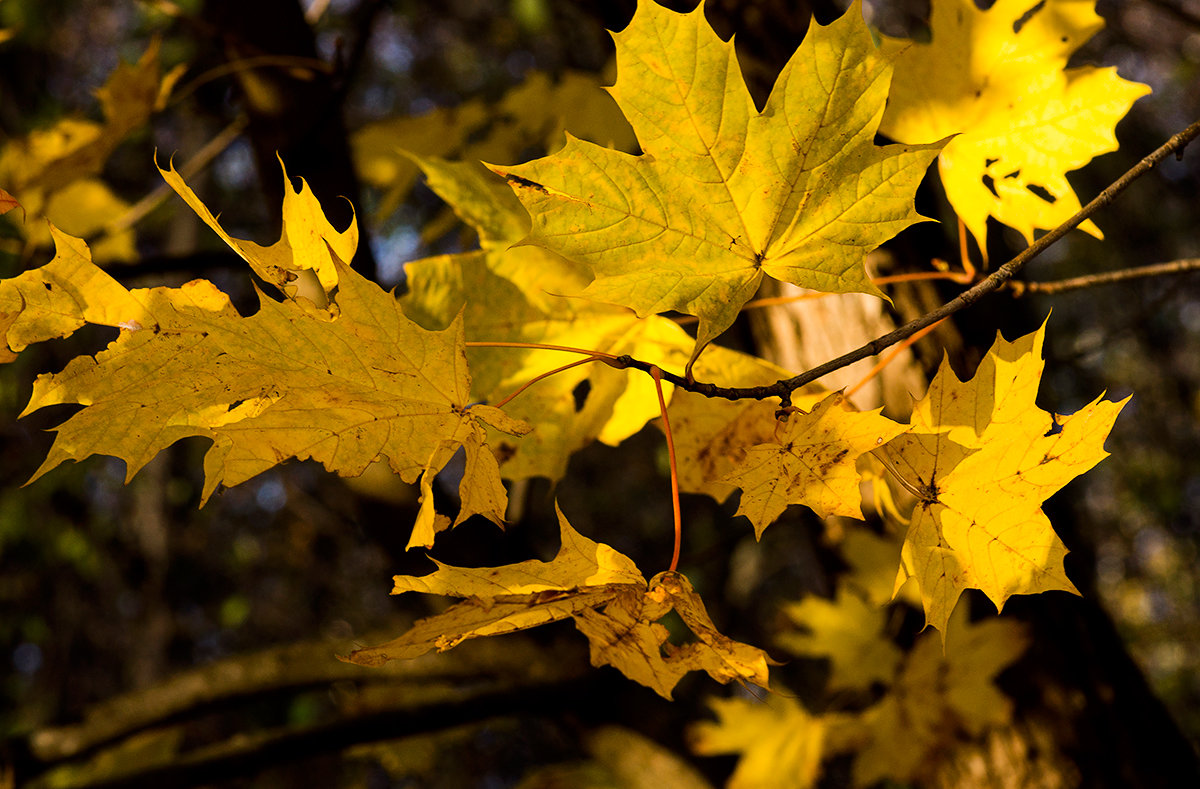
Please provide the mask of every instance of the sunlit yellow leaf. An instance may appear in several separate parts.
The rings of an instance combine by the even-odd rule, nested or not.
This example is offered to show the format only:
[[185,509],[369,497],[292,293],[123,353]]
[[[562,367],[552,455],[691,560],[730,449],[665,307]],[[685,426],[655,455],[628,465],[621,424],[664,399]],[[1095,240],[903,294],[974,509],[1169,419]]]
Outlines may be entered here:
[[757,111],[742,78],[732,43],[720,40],[705,21],[702,6],[684,16],[643,0],[627,29],[615,35],[618,77],[611,92],[634,129],[644,155],[632,156],[571,138],[559,153],[524,165],[493,168],[506,177],[535,220],[530,241],[589,264],[597,276],[586,292],[594,298],[631,307],[643,316],[673,309],[701,317],[695,353],[727,328],[766,276],[825,291],[880,293],[868,280],[863,264],[866,253],[917,220],[911,197],[940,144],[878,147],[872,141],[886,101],[891,66],[876,50],[857,3],[827,28],[815,25],[781,74],[762,114]]
[[439,570],[426,576],[395,576],[392,594],[415,592],[462,597],[488,597],[529,594],[551,590],[569,589],[573,586],[594,587],[616,584],[645,586],[645,579],[632,560],[607,545],[597,543],[575,531],[556,506],[560,526],[561,548],[553,561],[531,560],[501,567],[465,568],[454,567],[435,561]]
[[4,347],[0,349],[0,361],[12,361],[20,351],[29,345],[69,335],[87,323],[116,327],[135,319],[142,307],[125,288],[92,263],[87,245],[79,239],[69,236],[51,225],[48,231],[54,239],[57,255],[45,266],[25,272],[16,277],[0,281],[0,332],[4,339]]
[[732,640],[719,632],[709,616],[701,599],[685,576],[674,572],[663,572],[651,580],[649,598],[669,605],[679,616],[697,640],[678,649],[670,658],[696,669],[703,669],[713,678],[723,683],[748,681],[767,689],[768,667],[772,662],[762,650]]
[[1040,375],[1043,328],[1010,344],[999,336],[974,380],[962,384],[945,362],[939,370],[926,397],[914,407],[914,430],[891,441],[883,451],[897,477],[918,497],[902,550],[896,589],[911,576],[917,580],[928,623],[944,632],[949,616],[964,588],[980,588],[1000,609],[1011,595],[1056,590],[1078,593],[1063,571],[1064,546],[1040,507],[1043,500],[1107,456],[1102,445],[1126,400],[1118,403],[1097,399],[1073,415],[1059,418],[1036,407],[1036,384]]
[[881,446],[904,431],[905,427],[880,415],[879,411],[859,413],[846,406],[841,394],[830,395],[808,412],[794,412],[770,442],[750,446],[725,479],[743,490],[738,513],[749,518],[758,537],[791,504],[804,504],[823,518],[833,515],[862,518],[859,488],[861,477],[855,467],[859,456]]
[[694,723],[688,730],[688,738],[693,751],[700,755],[741,754],[737,767],[726,785],[727,789],[806,789],[815,785],[820,773],[820,764],[824,748],[825,724],[821,716],[812,716],[793,699],[772,693],[761,700],[734,699],[714,699],[708,702],[717,717],[717,722]]
[[867,690],[875,683],[890,683],[903,655],[884,632],[888,612],[884,607],[870,602],[844,586],[840,586],[835,601],[811,595],[799,602],[786,605],[783,610],[790,620],[807,632],[785,631],[778,639],[780,646],[794,654],[829,658],[831,666],[829,685],[831,691],[844,689]]
[[350,225],[345,231],[336,231],[329,222],[317,198],[301,177],[299,191],[295,190],[281,159],[284,182],[282,216],[282,234],[280,240],[267,248],[249,240],[236,239],[226,233],[211,212],[186,184],[170,162],[167,170],[159,169],[160,174],[209,227],[250,265],[261,278],[290,296],[296,293],[296,280],[300,271],[314,271],[326,295],[332,292],[338,283],[334,259],[347,263],[351,261],[357,248],[359,237],[356,218],[352,218]]
[[[405,318],[393,297],[335,260],[339,286],[336,303],[322,310],[306,300],[277,302],[262,296],[257,314],[241,317],[224,294],[204,279],[179,287],[126,291],[88,261],[85,244],[58,234],[60,254],[40,279],[30,277],[14,286],[16,293],[64,290],[65,294],[27,302],[18,322],[8,329],[9,343],[25,343],[69,332],[83,320],[121,327],[121,334],[100,354],[75,358],[61,373],[39,376],[25,413],[64,402],[86,406],[63,423],[38,476],[64,462],[102,453],[125,459],[129,479],[160,450],[189,435],[209,438],[213,443],[205,458],[205,500],[219,484],[236,485],[289,458],[313,458],[339,474],[356,475],[382,456],[408,482],[437,473],[461,445],[467,451],[467,471],[461,485],[491,489],[485,515],[501,523],[504,504],[496,466],[475,462],[474,455],[491,452],[483,444],[484,427],[470,411],[469,386],[460,321],[441,332],[427,332]],[[469,489],[462,495],[467,514],[482,501]],[[486,411],[480,415],[490,424],[505,423]]]
[[[1093,157],[1118,149],[1113,127],[1150,88],[1118,78],[1114,68],[1065,68],[1072,53],[1103,27],[1103,20],[1093,12],[1093,0],[999,0],[984,11],[972,0],[933,0],[930,43],[890,39],[885,47],[898,53],[890,97],[880,130],[893,139],[913,143],[959,134],[944,149],[939,159],[939,171],[948,199],[984,251],[986,247],[986,220],[990,216],[1015,229],[1032,243],[1035,228],[1054,228],[1079,210],[1081,205],[1065,174],[1088,163]],[[1089,219],[1079,227],[1100,238],[1100,231]]]
[[[735,641],[718,632],[686,577],[672,572],[661,573],[648,583],[632,561],[613,549],[578,534],[558,510],[562,547],[552,562],[528,561],[506,566],[471,569],[438,564],[439,570],[425,577],[395,576],[393,594],[417,591],[467,598],[440,614],[417,622],[406,634],[380,645],[355,651],[344,659],[365,665],[380,665],[390,660],[416,657],[434,649],[443,651],[471,638],[513,632],[570,617],[589,641],[592,665],[610,665],[669,699],[678,680],[691,671],[703,670],[719,682],[751,682],[766,688],[769,660],[763,651]],[[670,643],[668,629],[657,621],[676,610],[696,640],[679,646]]]

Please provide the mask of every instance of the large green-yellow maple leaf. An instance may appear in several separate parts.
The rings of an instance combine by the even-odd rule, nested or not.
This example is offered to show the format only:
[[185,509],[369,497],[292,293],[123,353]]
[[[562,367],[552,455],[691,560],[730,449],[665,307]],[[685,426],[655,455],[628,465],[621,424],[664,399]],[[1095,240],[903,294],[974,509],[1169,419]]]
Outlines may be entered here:
[[[445,651],[469,639],[526,629],[570,617],[589,641],[592,665],[610,665],[669,699],[676,683],[690,671],[703,670],[719,682],[748,681],[767,688],[769,659],[763,651],[732,640],[718,632],[686,577],[666,571],[647,582],[632,560],[612,548],[577,533],[557,507],[562,546],[553,561],[531,560],[501,567],[463,568],[438,563],[438,570],[424,577],[394,576],[393,595],[414,591],[466,598],[439,614],[416,622],[408,632],[384,644],[354,651],[345,659],[373,667],[395,659],[413,659],[434,649]],[[696,640],[679,646],[670,643],[668,629],[657,621],[675,610]]]
[[618,75],[611,92],[634,129],[643,152],[637,157],[571,138],[559,153],[521,166],[493,168],[506,177],[534,218],[530,241],[589,264],[596,278],[584,293],[593,298],[632,307],[642,316],[673,309],[700,317],[695,354],[729,326],[765,276],[824,291],[881,293],[868,280],[863,264],[866,253],[917,220],[911,196],[941,144],[876,147],[873,141],[887,97],[892,65],[877,51],[856,2],[841,19],[826,27],[814,26],[780,75],[763,112],[758,112],[740,73],[732,42],[722,41],[705,22],[702,6],[684,16],[644,0],[627,28],[615,37]]
[[909,578],[917,579],[927,622],[943,632],[962,590],[980,588],[999,609],[1012,594],[1030,594],[1053,590],[1077,592],[1063,570],[1066,549],[1041,508],[1042,501],[1107,456],[1103,444],[1124,403],[1097,399],[1073,415],[1057,417],[1038,408],[1035,402],[1042,365],[1043,328],[1011,343],[999,336],[972,380],[962,383],[944,361],[924,398],[914,407],[913,430],[894,439],[882,451],[901,483],[918,497],[902,550],[896,589]]
[[[615,355],[628,354],[668,369],[683,367],[692,341],[676,323],[657,316],[641,320],[628,308],[560,295],[582,289],[589,278],[583,267],[549,251],[531,246],[509,247],[529,231],[529,216],[503,181],[477,163],[448,162],[430,157],[414,157],[426,174],[429,185],[479,234],[483,250],[418,260],[405,264],[408,292],[401,302],[407,314],[428,329],[442,328],[461,313],[467,340],[494,343],[537,343],[588,349]],[[555,481],[564,475],[570,454],[597,439],[613,446],[635,433],[660,412],[653,381],[647,376],[597,363],[562,371],[533,385],[506,406],[506,412],[532,423],[535,429],[523,437],[496,436],[492,444],[506,479],[544,476]],[[583,357],[552,350],[512,347],[469,347],[468,354],[473,380],[473,397],[482,402],[496,402],[541,375]]]
[[[289,458],[313,458],[339,474],[354,476],[385,455],[392,469],[411,483],[424,473],[425,486],[461,445],[467,454],[459,521],[478,512],[500,523],[506,496],[480,420],[515,432],[524,428],[493,407],[471,406],[461,321],[440,332],[425,331],[404,316],[394,297],[335,259],[339,287],[336,301],[324,310],[305,299],[277,302],[261,294],[258,313],[243,318],[221,291],[203,279],[179,287],[126,290],[88,260],[86,244],[54,230],[59,251],[47,274],[31,290],[66,291],[66,297],[41,301],[23,297],[21,315],[8,329],[9,347],[69,333],[86,321],[120,328],[120,335],[101,353],[76,358],[60,373],[38,376],[25,413],[56,404],[75,403],[85,407],[57,428],[57,438],[35,478],[66,460],[80,460],[98,453],[125,459],[129,479],[162,449],[183,438],[200,435],[214,442],[205,457],[205,500],[219,484],[236,485]],[[432,543],[434,518],[431,491],[426,490],[415,544]],[[39,313],[49,325],[38,327]]]
[[[1054,228],[1078,211],[1081,203],[1065,177],[1067,172],[1081,167],[1098,155],[1118,149],[1112,127],[1149,88],[1117,77],[1115,68],[1065,68],[1072,53],[1104,26],[1091,0],[1000,0],[984,11],[972,0],[933,0],[929,44],[888,38],[885,48],[898,52],[890,96],[880,131],[894,139],[910,143],[938,139],[958,133],[939,156],[939,172],[949,201],[986,254],[986,221],[989,215],[1017,230],[1031,243],[1035,228]],[[1090,219],[1079,227],[1101,238],[1101,232]]]

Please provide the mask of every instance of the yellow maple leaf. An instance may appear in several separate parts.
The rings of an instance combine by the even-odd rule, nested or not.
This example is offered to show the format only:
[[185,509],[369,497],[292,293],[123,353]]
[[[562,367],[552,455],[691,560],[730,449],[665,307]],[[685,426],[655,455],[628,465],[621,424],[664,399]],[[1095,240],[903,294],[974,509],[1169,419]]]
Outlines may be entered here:
[[882,451],[899,480],[918,498],[902,548],[896,590],[910,577],[917,581],[928,624],[943,631],[963,589],[981,589],[999,609],[1011,595],[1056,590],[1078,593],[1063,571],[1066,549],[1040,507],[1042,501],[1107,456],[1102,445],[1124,403],[1097,399],[1073,415],[1058,418],[1037,408],[1035,401],[1040,375],[1043,328],[1012,343],[999,336],[973,379],[963,383],[944,361],[925,398],[914,407],[913,430],[892,440]]
[[1023,624],[995,619],[972,623],[962,614],[957,614],[944,648],[939,640],[930,636],[920,637],[886,696],[862,714],[860,723],[866,740],[854,761],[854,784],[867,787],[882,779],[920,785],[919,779],[932,754],[955,743],[964,736],[978,737],[988,727],[1001,725],[1011,720],[1012,702],[995,686],[995,675],[1018,659],[1028,646],[1029,638]]
[[[748,399],[733,401],[717,400],[687,391],[676,391],[668,408],[677,451],[679,484],[682,491],[709,495],[721,503],[738,488],[725,480],[744,456],[749,447],[772,440],[777,426],[777,406],[767,401]],[[710,380],[719,378],[724,385],[743,387],[765,385],[792,376],[787,370],[757,357],[740,354],[713,344],[701,354],[694,368],[696,376]],[[812,408],[828,393],[816,390],[792,394],[792,404],[799,408]]]
[[688,727],[688,740],[693,751],[699,755],[741,754],[736,769],[726,785],[727,789],[806,789],[815,785],[820,773],[820,764],[824,749],[826,726],[822,716],[810,715],[796,700],[772,693],[761,701],[742,699],[714,699],[708,702],[718,720],[714,722],[704,721]]
[[295,191],[281,159],[284,180],[281,239],[267,248],[254,242],[235,238],[226,233],[212,213],[187,185],[170,162],[167,170],[157,168],[164,179],[212,230],[249,264],[256,274],[288,296],[297,294],[296,282],[299,272],[310,270],[314,272],[322,288],[327,295],[337,287],[338,282],[334,258],[347,263],[352,260],[357,248],[359,236],[356,216],[345,231],[337,231],[332,227],[315,195],[301,177],[299,191]]
[[859,413],[849,409],[839,393],[833,393],[807,412],[793,413],[773,441],[749,447],[725,479],[743,490],[737,514],[746,516],[752,522],[757,538],[791,504],[804,504],[823,518],[833,515],[862,518],[859,488],[861,478],[855,464],[862,454],[878,448],[907,428],[880,415],[880,410]]
[[[337,260],[338,301],[322,310],[306,300],[277,302],[261,294],[259,312],[243,318],[213,284],[199,279],[176,288],[126,290],[88,260],[86,244],[55,231],[60,252],[46,273],[10,288],[0,284],[0,300],[14,290],[22,301],[22,314],[7,330],[9,347],[68,333],[86,320],[121,328],[121,334],[102,353],[76,358],[60,373],[38,376],[25,413],[64,402],[86,406],[56,429],[57,438],[34,479],[67,460],[80,460],[100,452],[125,459],[128,479],[163,448],[191,435],[209,438],[213,443],[205,458],[204,500],[219,484],[236,485],[289,458],[313,458],[343,476],[357,475],[382,455],[407,482],[436,474],[461,445],[467,452],[460,521],[475,513],[502,522],[505,496],[494,460],[483,442],[484,424],[515,431],[528,429],[491,406],[471,405],[460,321],[441,332],[427,332],[406,318],[393,297]],[[23,297],[22,291],[63,292],[40,300]],[[432,519],[432,497],[423,502],[426,519]]]
[[[939,156],[939,172],[949,201],[986,254],[986,221],[989,215],[1015,229],[1032,243],[1035,228],[1054,228],[1081,208],[1065,174],[1118,147],[1112,128],[1137,98],[1148,93],[1150,87],[1118,78],[1114,68],[1065,68],[1072,53],[1104,25],[1091,0],[1049,0],[1035,5],[1025,0],[1000,0],[984,11],[972,0],[933,0],[931,17],[932,39],[928,44],[888,38],[885,48],[898,54],[887,108],[879,131],[893,139],[909,142],[938,139],[959,132]],[[1091,219],[1079,226],[1096,237],[1103,237]]]
[[[144,125],[155,111],[160,110],[186,66],[180,65],[163,75],[159,60],[160,40],[154,39],[136,64],[120,63],[96,93],[106,120],[101,123],[74,117],[65,118],[48,128],[35,130],[25,137],[8,140],[0,148],[0,182],[16,196],[32,218],[44,217],[72,235],[89,236],[100,232],[130,207],[96,177],[111,154],[130,132]],[[111,233],[92,250],[95,260],[127,260],[135,257],[134,233],[127,229]],[[44,221],[28,221],[25,227],[29,246],[47,246],[52,240]]]
[[[690,671],[703,670],[719,682],[746,681],[767,687],[769,659],[763,651],[730,639],[718,632],[686,577],[674,572],[661,573],[648,583],[631,559],[576,532],[556,505],[562,542],[557,556],[550,562],[532,560],[505,566],[473,569],[440,564],[435,572],[423,577],[395,576],[393,594],[417,591],[467,598],[437,615],[418,621],[408,632],[384,644],[354,651],[344,660],[374,667],[391,660],[415,658],[434,649],[445,651],[468,639],[517,631],[571,617],[590,643],[591,660],[594,666],[610,665],[669,699],[676,683]],[[696,639],[679,646],[670,643],[668,629],[657,621],[674,609]]]
[[0,362],[10,362],[27,346],[48,340],[68,336],[87,323],[117,327],[141,310],[126,289],[93,264],[86,244],[50,225],[49,232],[55,244],[56,254],[50,264],[24,272],[11,279],[0,280],[0,335],[4,338],[0,351]]
[[644,155],[632,156],[571,138],[560,153],[519,166],[492,168],[506,177],[534,218],[530,241],[587,263],[597,276],[584,293],[594,298],[631,307],[643,316],[675,309],[701,318],[693,357],[729,325],[766,276],[823,291],[881,293],[868,279],[863,264],[866,253],[917,220],[911,196],[941,144],[876,147],[873,138],[886,101],[891,65],[876,49],[856,1],[841,19],[824,28],[815,24],[778,79],[764,111],[759,114],[740,75],[732,42],[722,41],[705,22],[702,6],[684,16],[643,0],[627,29],[615,35],[618,77],[610,91],[633,127]]
[[782,609],[786,616],[807,632],[787,631],[778,636],[779,645],[793,654],[829,658],[831,667],[829,690],[868,690],[875,683],[891,683],[903,654],[884,633],[887,611],[883,606],[875,604],[843,586],[839,586],[835,600],[829,600],[811,595],[796,603],[789,603]]

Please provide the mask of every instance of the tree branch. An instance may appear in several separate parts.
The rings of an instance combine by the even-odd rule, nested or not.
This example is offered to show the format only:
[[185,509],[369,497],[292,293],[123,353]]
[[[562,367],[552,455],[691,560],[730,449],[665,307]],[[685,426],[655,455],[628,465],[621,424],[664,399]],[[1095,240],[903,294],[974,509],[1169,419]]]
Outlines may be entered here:
[[[64,764],[74,765],[75,786],[186,786],[235,775],[358,743],[424,732],[522,709],[528,695],[546,690],[553,697],[589,671],[583,646],[570,639],[549,645],[519,635],[499,640],[481,639],[446,654],[436,654],[369,669],[334,659],[335,652],[348,650],[345,643],[301,642],[231,658],[174,675],[158,685],[121,695],[91,707],[82,722],[38,729],[23,737],[0,743],[0,751],[24,754],[16,770],[22,782]],[[332,690],[335,686],[352,695],[334,715],[313,725],[276,728],[176,750],[123,767],[112,758],[133,735],[184,726],[218,710],[235,711],[272,697],[285,697],[312,690]],[[385,634],[373,634],[368,641],[384,640]]]
[[1008,284],[1015,297],[1020,297],[1030,293],[1045,294],[1056,294],[1067,291],[1100,285],[1169,274],[1200,270],[1200,258],[1191,258],[1156,264],[1053,281],[1037,282],[1013,281]]

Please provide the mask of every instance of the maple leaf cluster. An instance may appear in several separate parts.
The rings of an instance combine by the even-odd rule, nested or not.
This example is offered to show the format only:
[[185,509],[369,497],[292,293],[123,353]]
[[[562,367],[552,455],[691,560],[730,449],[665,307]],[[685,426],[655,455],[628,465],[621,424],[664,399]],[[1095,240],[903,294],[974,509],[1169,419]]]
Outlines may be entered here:
[[[359,226],[335,230],[302,179],[298,190],[285,170],[282,237],[269,247],[231,236],[172,166],[160,171],[166,181],[273,292],[259,292],[259,311],[243,317],[211,282],[197,280],[178,287],[127,289],[96,265],[85,242],[53,226],[54,259],[0,284],[0,358],[9,361],[30,344],[66,336],[88,323],[120,331],[105,349],[38,378],[25,413],[61,403],[84,407],[63,423],[37,477],[63,462],[102,453],[124,459],[130,478],[161,450],[186,437],[208,438],[203,498],[290,459],[316,459],[332,472],[353,477],[379,461],[422,492],[410,546],[432,547],[437,533],[478,514],[502,525],[508,501],[503,480],[563,477],[571,454],[593,442],[620,443],[660,414],[679,440],[679,487],[723,500],[735,491],[757,537],[793,504],[820,515],[861,518],[864,475],[911,497],[912,513],[898,555],[892,597],[912,578],[927,619],[944,636],[962,590],[979,588],[1000,608],[1011,595],[1074,589],[1061,566],[1066,551],[1040,507],[1045,498],[1105,457],[1103,443],[1123,404],[1099,399],[1067,418],[1036,407],[1044,329],[1014,341],[999,339],[966,383],[944,363],[907,423],[852,408],[840,393],[789,390],[786,407],[754,399],[713,400],[691,385],[698,379],[746,388],[787,381],[789,371],[713,344],[768,277],[827,293],[883,294],[866,274],[865,254],[918,220],[912,196],[935,158],[950,202],[983,247],[988,215],[1031,236],[1033,228],[1054,226],[1079,205],[1063,174],[1112,146],[1111,126],[1145,89],[1097,68],[1062,70],[1068,56],[1097,26],[1089,4],[1051,2],[1017,27],[1011,1],[981,12],[968,0],[936,0],[931,43],[875,42],[857,2],[839,21],[812,30],[781,73],[761,112],[748,94],[732,43],[714,34],[700,9],[681,15],[644,0],[627,29],[616,35],[615,105],[596,93],[596,113],[620,111],[628,122],[596,123],[618,148],[572,138],[554,155],[519,165],[481,165],[491,148],[445,134],[397,152],[381,126],[360,137],[359,160],[398,201],[417,171],[479,237],[479,249],[410,262],[405,296],[388,293],[353,270]],[[627,557],[574,531],[559,511],[562,546],[555,559],[476,569],[442,566],[426,577],[396,576],[393,594],[415,591],[463,599],[389,643],[356,651],[347,659],[369,665],[451,648],[465,640],[570,619],[589,641],[594,665],[610,665],[667,697],[686,672],[768,687],[767,653],[721,634],[688,579],[673,568],[649,578]],[[0,154],[0,209],[40,209],[54,191],[47,164],[72,156],[93,173],[132,113],[148,114],[171,89],[153,51],[103,93],[111,134],[93,128],[82,142],[60,142],[23,172],[12,157],[48,146],[31,138]],[[862,639],[837,629],[815,601],[791,612],[823,633],[835,688],[889,681],[918,688],[925,676],[877,636],[880,599],[871,594],[830,603],[865,627]],[[459,451],[464,459],[454,518],[434,508],[433,481]],[[825,724],[783,701],[760,714],[822,737]],[[701,750],[721,752],[752,747],[715,729],[701,738]],[[814,776],[821,748],[794,746],[798,775]],[[684,370],[678,389],[629,368],[631,358],[650,370]],[[689,640],[674,644],[661,620],[672,611],[686,624]],[[883,702],[871,714],[881,732],[905,715]],[[662,312],[698,317],[695,338]],[[883,773],[868,749],[860,757],[867,777]],[[455,148],[469,148],[476,161],[446,161]],[[789,648],[802,653],[818,647],[800,635]],[[581,354],[579,364],[563,365],[563,351]],[[1015,61],[1011,79],[990,79]],[[901,142],[876,145],[877,132]]]

